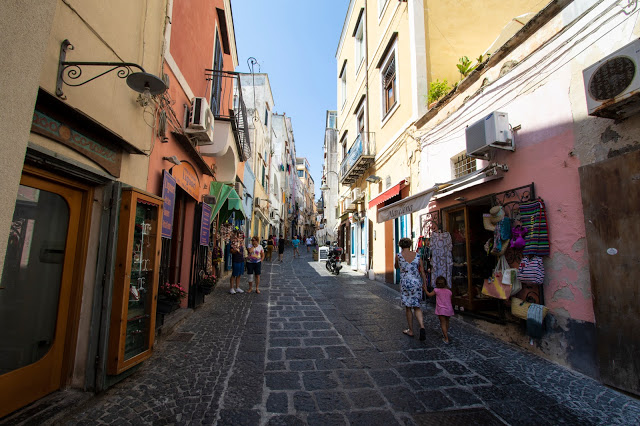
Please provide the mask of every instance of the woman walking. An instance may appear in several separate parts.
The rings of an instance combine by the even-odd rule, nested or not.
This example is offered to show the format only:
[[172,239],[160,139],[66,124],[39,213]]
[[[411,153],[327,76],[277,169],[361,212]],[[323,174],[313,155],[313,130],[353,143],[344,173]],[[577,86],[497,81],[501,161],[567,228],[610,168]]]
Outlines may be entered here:
[[[257,237],[253,236],[251,242],[247,248],[248,253],[247,262],[247,274],[253,274],[255,278],[256,293],[260,295],[259,284],[260,286],[261,265],[265,255],[264,250]],[[251,293],[252,291],[252,283],[248,282],[250,286],[248,292]]]
[[231,246],[232,268],[232,274],[230,278],[230,287],[229,294],[244,293],[244,291],[239,286],[240,277],[241,277],[244,271],[244,249],[242,241],[239,238],[238,233],[234,231],[232,244]]
[[267,241],[267,243],[265,261],[272,261],[272,255],[274,248],[273,236],[271,235],[270,235]]
[[283,257],[285,245],[285,241],[282,235],[280,235],[278,241],[278,251],[279,261],[281,262],[283,261]]
[[427,291],[426,286],[426,277],[419,254],[411,250],[412,242],[409,238],[402,238],[399,242],[401,251],[397,256],[395,260],[395,268],[400,270],[401,297],[402,303],[405,307],[405,311],[408,327],[402,332],[406,335],[413,337],[413,319],[412,311],[418,321],[420,328],[420,341],[426,340],[426,333],[423,321],[423,315],[420,306],[422,298],[422,291]]

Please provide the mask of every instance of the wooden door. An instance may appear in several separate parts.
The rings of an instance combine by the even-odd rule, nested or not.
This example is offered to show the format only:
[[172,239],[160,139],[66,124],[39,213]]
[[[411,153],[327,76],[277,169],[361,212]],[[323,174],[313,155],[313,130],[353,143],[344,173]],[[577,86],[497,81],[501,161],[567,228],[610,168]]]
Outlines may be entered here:
[[640,324],[640,150],[626,155],[579,168],[580,180],[588,249],[591,286],[593,295],[597,338],[597,351],[600,367],[601,380],[607,384],[636,394],[640,393]]
[[69,370],[77,328],[76,321],[69,319],[76,316],[81,290],[83,247],[82,237],[86,221],[85,214],[86,192],[36,175],[23,174],[15,204],[15,208],[0,285],[0,351],[0,415],[1,417],[61,387]]

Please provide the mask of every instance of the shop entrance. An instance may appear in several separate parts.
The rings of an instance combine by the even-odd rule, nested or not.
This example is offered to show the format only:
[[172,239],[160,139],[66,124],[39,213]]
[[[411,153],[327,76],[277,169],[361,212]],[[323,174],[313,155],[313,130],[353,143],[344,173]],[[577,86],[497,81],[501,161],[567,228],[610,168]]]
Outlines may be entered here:
[[88,204],[90,189],[58,177],[25,167],[18,191],[0,286],[0,350],[0,417],[5,415],[60,388],[68,375],[72,364],[77,325],[73,319],[78,314],[82,283]]
[[445,230],[451,235],[452,249],[452,270],[450,283],[453,295],[453,304],[455,309],[462,311],[468,311],[490,319],[502,319],[500,300],[489,297],[482,294],[482,288],[485,278],[490,277],[498,259],[494,256],[488,256],[484,248],[486,241],[493,237],[493,232],[484,229],[483,220],[483,214],[488,212],[491,208],[491,201],[489,197],[485,197],[460,206],[456,206],[445,211]]

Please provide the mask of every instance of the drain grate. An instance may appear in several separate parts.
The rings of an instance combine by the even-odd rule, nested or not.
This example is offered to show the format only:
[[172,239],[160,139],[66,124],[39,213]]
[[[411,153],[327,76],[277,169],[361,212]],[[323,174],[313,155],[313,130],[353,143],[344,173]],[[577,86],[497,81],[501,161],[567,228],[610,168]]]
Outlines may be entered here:
[[180,332],[178,333],[174,333],[166,339],[168,341],[185,342],[189,342],[194,337],[194,333]]
[[423,426],[470,426],[474,425],[481,426],[503,426],[505,423],[500,420],[488,410],[475,408],[474,409],[443,411],[417,415],[413,415],[416,424]]

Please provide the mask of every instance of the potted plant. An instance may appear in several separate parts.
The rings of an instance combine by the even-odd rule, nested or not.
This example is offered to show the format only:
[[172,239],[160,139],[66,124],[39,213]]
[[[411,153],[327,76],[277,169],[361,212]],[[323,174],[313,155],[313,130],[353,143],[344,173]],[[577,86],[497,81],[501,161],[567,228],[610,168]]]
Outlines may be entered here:
[[180,284],[163,283],[159,285],[158,292],[158,298],[157,309],[158,313],[167,314],[178,308],[181,300],[188,294]]
[[209,274],[203,273],[199,285],[199,289],[204,295],[210,294],[214,287],[217,281],[217,277],[213,273]]
[[313,249],[312,254],[314,262],[315,261],[319,260],[318,259],[318,251],[317,249]]

